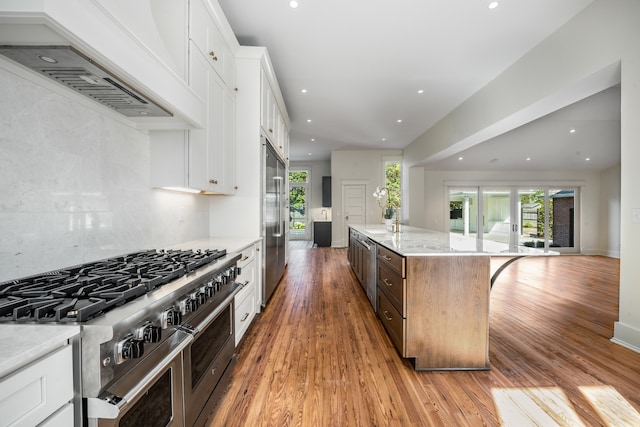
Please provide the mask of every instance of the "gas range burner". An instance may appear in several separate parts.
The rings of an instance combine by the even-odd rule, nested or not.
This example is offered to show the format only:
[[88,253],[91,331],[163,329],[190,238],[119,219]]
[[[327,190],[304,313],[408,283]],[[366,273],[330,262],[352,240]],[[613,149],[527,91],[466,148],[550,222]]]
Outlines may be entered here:
[[49,272],[8,282],[0,283],[0,322],[12,321],[47,322],[85,322],[115,307],[119,306],[216,260],[226,255],[226,250],[208,250],[196,251],[174,250],[149,250],[76,266],[56,271]]

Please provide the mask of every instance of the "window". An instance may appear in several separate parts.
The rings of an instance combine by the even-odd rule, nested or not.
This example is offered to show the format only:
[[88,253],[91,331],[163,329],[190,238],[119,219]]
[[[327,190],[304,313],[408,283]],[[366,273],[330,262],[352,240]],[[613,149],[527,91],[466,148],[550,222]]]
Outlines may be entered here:
[[385,187],[387,190],[386,196],[387,204],[387,213],[384,218],[393,216],[396,210],[401,208],[401,204],[402,200],[401,195],[401,165],[399,161],[395,160],[388,160],[384,162],[385,172]]
[[308,209],[307,202],[309,198],[309,191],[310,172],[307,170],[293,170],[289,172],[289,196],[290,214],[289,235],[291,239],[310,240],[310,235],[308,221]]

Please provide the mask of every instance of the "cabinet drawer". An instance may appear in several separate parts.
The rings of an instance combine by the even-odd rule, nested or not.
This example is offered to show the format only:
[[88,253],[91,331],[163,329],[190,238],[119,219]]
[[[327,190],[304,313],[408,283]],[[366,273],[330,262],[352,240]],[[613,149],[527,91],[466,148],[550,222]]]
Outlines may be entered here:
[[246,294],[243,294],[243,299],[238,299],[239,293],[236,297],[234,328],[235,334],[235,342],[237,346],[256,315],[256,298],[255,285],[244,287],[250,291]]
[[34,426],[41,422],[73,398],[73,384],[72,351],[71,346],[67,345],[45,357],[6,377],[0,383],[0,426]]
[[244,267],[255,259],[256,250],[255,245],[253,245],[246,248],[241,251],[241,257],[238,261],[238,266],[242,268]]
[[404,343],[405,320],[390,302],[383,292],[378,292],[378,315],[382,322],[392,342],[400,354],[404,357],[405,352]]
[[241,268],[241,274],[235,279],[237,283],[243,284],[243,288],[237,293],[236,301],[243,299],[245,295],[249,293],[249,288],[253,289],[255,287],[256,277],[256,262],[252,262],[248,264]]
[[404,315],[405,313],[404,299],[406,282],[400,275],[400,274],[393,269],[389,267],[387,263],[382,262],[378,259],[377,266],[378,288],[384,292],[391,302],[400,313]]
[[377,255],[378,259],[386,263],[390,267],[394,269],[401,277],[405,277],[405,259],[400,255],[380,245],[377,245]]

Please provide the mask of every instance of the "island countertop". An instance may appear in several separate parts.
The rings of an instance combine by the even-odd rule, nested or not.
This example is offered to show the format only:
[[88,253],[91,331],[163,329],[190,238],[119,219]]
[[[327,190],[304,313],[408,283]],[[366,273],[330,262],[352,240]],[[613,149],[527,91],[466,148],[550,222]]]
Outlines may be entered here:
[[402,225],[399,233],[388,231],[384,224],[350,224],[349,227],[368,237],[375,242],[403,256],[431,256],[458,255],[471,256],[488,255],[499,256],[558,255],[558,252],[540,248],[533,248],[522,246],[511,246],[505,243],[477,239],[457,234],[447,233],[415,227]]

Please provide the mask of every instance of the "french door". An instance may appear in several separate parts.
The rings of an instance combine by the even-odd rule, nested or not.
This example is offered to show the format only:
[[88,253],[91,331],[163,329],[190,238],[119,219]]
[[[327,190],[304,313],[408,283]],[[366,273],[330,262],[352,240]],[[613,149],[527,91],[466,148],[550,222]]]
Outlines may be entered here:
[[579,248],[578,208],[578,188],[544,187],[537,186],[533,187],[492,186],[488,187],[449,188],[449,221],[451,233],[460,234],[506,246],[521,246],[539,248],[548,248],[562,252],[577,252]]

